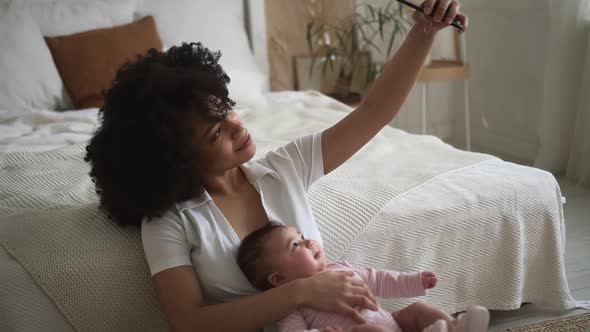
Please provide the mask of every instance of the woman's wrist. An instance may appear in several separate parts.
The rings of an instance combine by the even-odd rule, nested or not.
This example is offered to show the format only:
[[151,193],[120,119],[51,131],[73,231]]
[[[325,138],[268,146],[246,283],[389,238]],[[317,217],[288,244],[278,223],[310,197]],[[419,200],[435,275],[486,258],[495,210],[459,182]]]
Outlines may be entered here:
[[431,28],[427,30],[425,25],[416,23],[411,29],[408,34],[408,37],[418,38],[429,39],[434,39],[438,31],[436,31],[432,28]]
[[288,287],[289,297],[293,300],[292,305],[294,306],[294,310],[309,303],[308,292],[307,293],[308,287],[306,282],[306,278],[301,278],[303,279],[298,279],[286,284],[285,286]]

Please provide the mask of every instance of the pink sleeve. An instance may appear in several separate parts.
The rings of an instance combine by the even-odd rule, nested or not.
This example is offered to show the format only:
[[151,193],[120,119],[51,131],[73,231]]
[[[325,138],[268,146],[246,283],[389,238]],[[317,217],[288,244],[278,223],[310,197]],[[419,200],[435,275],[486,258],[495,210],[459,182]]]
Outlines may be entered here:
[[421,276],[421,272],[408,273],[386,270],[377,270],[373,268],[368,268],[352,267],[357,274],[364,280],[366,284],[375,296],[386,298],[408,297],[421,296],[426,294],[425,290],[422,284]]
[[312,332],[320,331],[315,329],[309,330],[306,322],[305,321],[303,316],[299,310],[298,310],[281,320],[278,324],[279,332],[301,332],[305,331]]

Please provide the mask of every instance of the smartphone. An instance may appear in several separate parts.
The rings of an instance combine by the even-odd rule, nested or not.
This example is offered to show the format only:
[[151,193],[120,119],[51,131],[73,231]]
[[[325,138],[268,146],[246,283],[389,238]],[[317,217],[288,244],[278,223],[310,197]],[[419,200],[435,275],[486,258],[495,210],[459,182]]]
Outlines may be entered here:
[[[403,4],[423,13],[424,12],[422,7],[415,4],[411,2],[404,0],[395,0]],[[461,21],[457,19],[450,24],[450,25],[464,32],[464,28]],[[436,7],[435,7],[429,16],[433,16],[436,11]]]

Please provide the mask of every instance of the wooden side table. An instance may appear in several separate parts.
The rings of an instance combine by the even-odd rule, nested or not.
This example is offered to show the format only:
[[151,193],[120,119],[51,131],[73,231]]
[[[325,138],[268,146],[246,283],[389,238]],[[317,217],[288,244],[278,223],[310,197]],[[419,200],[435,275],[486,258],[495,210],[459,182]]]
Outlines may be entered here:
[[469,94],[468,85],[468,81],[470,74],[470,68],[468,64],[459,61],[433,60],[430,65],[424,67],[418,79],[418,80],[422,82],[422,134],[426,134],[426,122],[427,104],[428,84],[430,81],[451,80],[464,80],[464,99],[466,147],[469,152],[471,148],[470,125]]

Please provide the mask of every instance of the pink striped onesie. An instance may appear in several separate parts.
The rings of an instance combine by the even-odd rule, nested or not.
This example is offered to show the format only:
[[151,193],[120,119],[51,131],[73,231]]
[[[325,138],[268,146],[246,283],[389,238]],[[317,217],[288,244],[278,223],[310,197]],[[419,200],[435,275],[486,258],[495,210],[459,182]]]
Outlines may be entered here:
[[[354,267],[344,261],[339,261],[330,263],[326,266],[326,270],[335,271],[353,271],[356,277],[362,279],[375,296],[385,298],[421,296],[426,294],[421,278],[421,272],[411,273],[406,273],[384,270],[376,270],[372,268],[366,268]],[[296,311],[279,322],[279,328],[280,332],[321,331],[329,326],[338,326],[347,331],[358,324],[350,316],[326,312],[322,312],[306,307]],[[401,330],[390,313],[381,308],[377,311],[373,311],[366,309],[362,309],[361,314],[368,323],[375,324],[386,327],[396,332]]]

